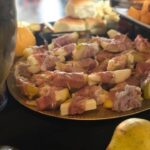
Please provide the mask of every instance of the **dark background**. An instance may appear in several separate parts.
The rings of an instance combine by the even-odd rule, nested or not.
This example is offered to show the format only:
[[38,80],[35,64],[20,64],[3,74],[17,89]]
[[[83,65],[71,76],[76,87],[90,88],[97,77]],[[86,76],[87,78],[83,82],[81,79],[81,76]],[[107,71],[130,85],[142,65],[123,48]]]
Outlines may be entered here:
[[67,150],[104,150],[110,141],[115,128],[120,122],[126,119],[135,117],[149,119],[150,121],[150,111],[131,116],[118,119],[107,120],[103,121],[75,121],[59,119],[51,117],[48,117],[41,115],[26,108],[21,105],[8,94],[8,103],[6,107],[0,114],[0,145],[10,145],[15,147],[21,150],[58,150],[62,149]]

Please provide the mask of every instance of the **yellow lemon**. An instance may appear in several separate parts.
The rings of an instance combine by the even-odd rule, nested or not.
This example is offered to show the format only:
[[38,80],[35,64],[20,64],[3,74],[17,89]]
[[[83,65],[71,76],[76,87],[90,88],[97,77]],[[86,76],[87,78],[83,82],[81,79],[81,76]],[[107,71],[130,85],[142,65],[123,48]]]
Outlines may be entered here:
[[16,46],[15,50],[17,58],[18,56],[22,56],[23,54],[24,49],[28,47],[34,46],[36,43],[36,39],[34,35],[30,29],[26,26],[22,24],[18,24],[17,30],[16,33]]

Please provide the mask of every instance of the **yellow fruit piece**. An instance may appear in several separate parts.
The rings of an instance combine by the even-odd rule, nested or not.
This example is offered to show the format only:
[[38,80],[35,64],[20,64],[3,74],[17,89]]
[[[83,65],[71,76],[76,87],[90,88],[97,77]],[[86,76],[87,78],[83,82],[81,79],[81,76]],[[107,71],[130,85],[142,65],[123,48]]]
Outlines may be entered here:
[[103,106],[104,108],[108,108],[108,109],[112,108],[113,104],[112,100],[110,99],[106,99],[104,102]]
[[23,53],[24,49],[35,45],[36,44],[36,40],[35,37],[32,32],[28,27],[21,24],[18,24],[17,30],[16,33],[16,46],[15,50],[17,58],[19,56],[23,56]]
[[27,99],[26,104],[30,106],[37,107],[37,104],[35,100],[28,100]]
[[144,99],[149,99],[150,101],[150,81],[146,83],[143,87],[143,91]]
[[38,94],[38,90],[39,92],[38,88],[31,84],[28,84],[24,86],[24,91],[25,95],[29,97],[29,99],[31,99]]
[[57,102],[63,102],[70,97],[70,94],[68,89],[66,88],[58,91],[55,91],[55,98]]
[[106,99],[108,99],[108,92],[105,92],[105,91],[99,95],[99,98],[103,101],[101,102],[105,102]]
[[40,24],[36,23],[30,23],[28,26],[28,27],[32,32],[36,32],[40,31],[41,27]]
[[106,108],[112,108],[113,104],[108,92],[107,91],[103,91],[103,93],[99,95],[99,97],[103,102],[103,107]]
[[144,61],[144,55],[143,57],[142,53],[137,52],[133,52],[132,54],[134,58],[135,63],[136,62],[139,62]]
[[25,48],[23,52],[23,56],[26,58],[30,56],[33,52],[33,48],[29,47],[27,48]]

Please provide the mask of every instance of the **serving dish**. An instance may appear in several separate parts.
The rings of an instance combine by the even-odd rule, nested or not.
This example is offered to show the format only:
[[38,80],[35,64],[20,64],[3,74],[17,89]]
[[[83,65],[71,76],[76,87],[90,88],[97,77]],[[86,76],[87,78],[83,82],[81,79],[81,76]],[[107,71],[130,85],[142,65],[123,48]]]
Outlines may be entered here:
[[127,12],[128,10],[127,8],[115,7],[114,6],[114,11],[116,11],[120,16],[120,20],[118,30],[119,30],[124,33],[128,33],[128,35],[132,38],[136,38],[134,37],[138,34],[140,34],[145,37],[149,39],[150,39],[150,25],[143,23],[129,16]]
[[[101,106],[98,106],[96,110],[94,110],[87,112],[82,113],[84,114],[76,115],[62,116],[58,110],[52,111],[54,110],[46,111],[39,111],[39,109],[33,105],[31,105],[27,104],[28,99],[21,94],[19,89],[17,85],[15,80],[16,80],[14,76],[14,69],[13,67],[7,81],[8,88],[10,92],[17,102],[31,110],[35,111],[36,112],[47,116],[51,116],[59,118],[74,120],[104,120],[118,118],[122,117],[127,116],[133,115],[141,112],[146,111],[150,109],[150,101],[148,100],[144,100],[141,107],[139,108],[134,109],[130,111],[120,112],[113,111],[109,109],[106,109]],[[43,37],[41,38],[41,42],[43,42]],[[46,40],[49,38],[45,37],[44,37]],[[47,36],[52,35],[48,33],[47,34],[49,35]],[[49,39],[50,40],[52,40],[50,36]],[[40,36],[40,33],[37,34]],[[35,37],[38,39],[38,36]]]
[[80,120],[84,121],[101,120],[105,120],[118,118],[128,116],[134,115],[142,112],[150,110],[150,101],[148,100],[144,100],[142,107],[129,111],[125,112],[117,112],[110,110],[104,108],[100,106],[95,110],[87,112],[84,113],[79,115],[65,116],[61,116],[59,111],[55,110],[56,111],[50,110],[52,111],[39,111],[36,107],[27,105],[26,102],[26,98],[21,95],[17,87],[16,86],[15,80],[13,74],[13,70],[12,70],[7,80],[7,84],[8,88],[9,91],[16,101],[26,108],[38,113],[42,115],[48,116],[49,117],[53,117],[70,120]]
[[119,15],[120,13],[120,16],[124,17],[129,20],[135,23],[136,24],[140,25],[142,27],[148,29],[146,30],[150,30],[150,25],[143,23],[137,20],[132,17],[131,18],[128,14],[128,9],[126,8],[115,8],[115,10]]

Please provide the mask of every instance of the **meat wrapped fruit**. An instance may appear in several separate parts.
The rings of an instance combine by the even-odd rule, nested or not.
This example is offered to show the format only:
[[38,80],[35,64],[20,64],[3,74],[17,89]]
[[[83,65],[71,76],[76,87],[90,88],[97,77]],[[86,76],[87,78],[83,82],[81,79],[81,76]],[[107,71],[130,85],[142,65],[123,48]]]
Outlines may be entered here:
[[77,115],[91,111],[101,111],[101,108],[121,113],[142,107],[143,102],[147,99],[150,99],[150,80],[149,76],[150,68],[150,41],[139,35],[133,41],[126,35],[114,30],[111,30],[107,32],[109,38],[103,37],[82,37],[76,32],[60,36],[52,40],[52,41],[47,48],[45,45],[29,47],[24,50],[24,57],[16,63],[14,74],[16,81],[16,85],[26,100],[27,98],[26,104],[34,107],[40,111],[59,111],[62,116],[71,115]]

